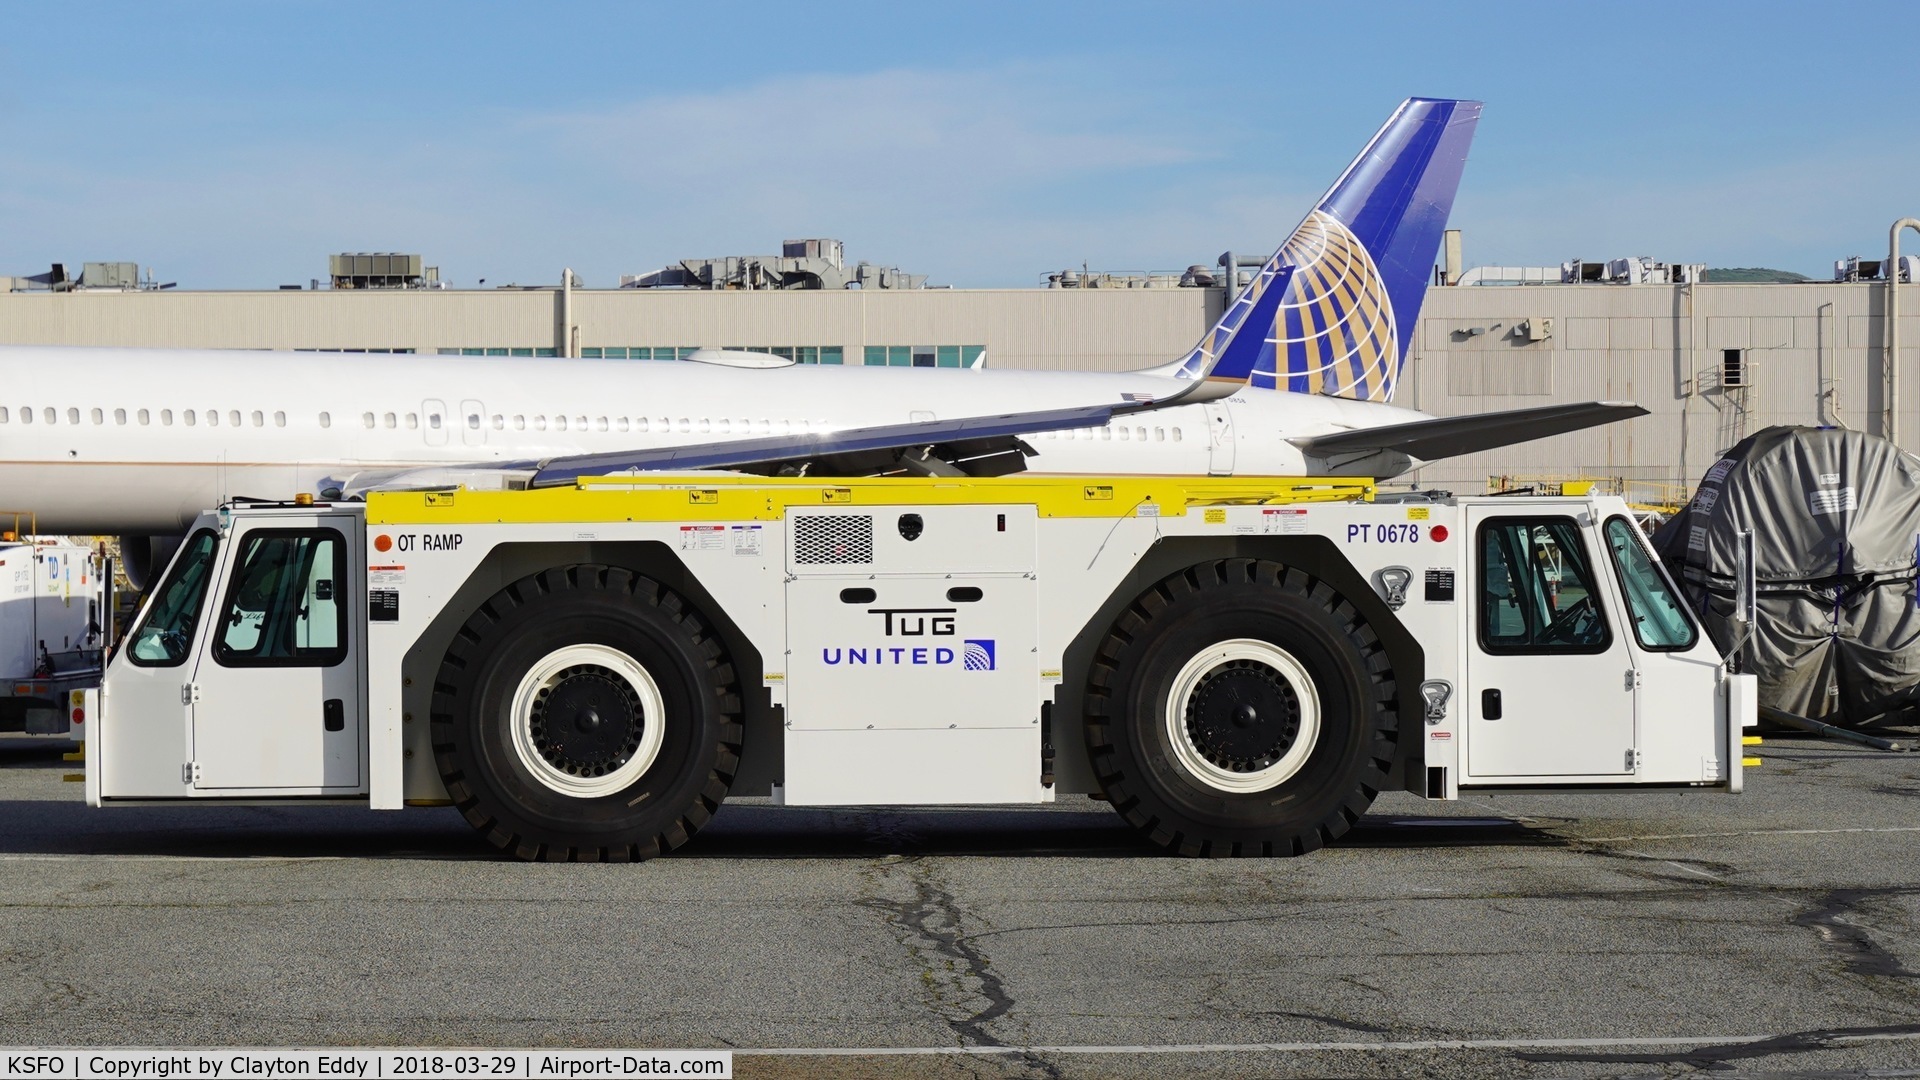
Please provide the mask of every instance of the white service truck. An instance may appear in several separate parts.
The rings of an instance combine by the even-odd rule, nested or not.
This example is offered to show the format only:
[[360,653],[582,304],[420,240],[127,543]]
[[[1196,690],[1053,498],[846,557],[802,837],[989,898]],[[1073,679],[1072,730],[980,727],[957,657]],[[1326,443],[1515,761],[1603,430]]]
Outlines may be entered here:
[[103,649],[112,591],[110,569],[92,547],[55,538],[0,541],[0,734],[68,735],[71,727],[70,696],[74,691],[98,685],[102,672]]
[[1743,730],[1755,722],[1752,677],[1729,674],[1617,497],[1379,499],[1365,480],[1064,477],[795,479],[704,474],[597,477],[549,490],[373,492],[363,503],[238,504],[201,517],[153,592],[87,708],[86,796],[92,806],[339,801],[380,809],[452,803],[495,847],[530,860],[624,860],[651,857],[686,842],[731,794],[805,806],[1029,804],[1097,792],[1156,844],[1192,855],[1302,854],[1341,836],[1383,790],[1402,788],[1434,800],[1491,788],[1741,789]]

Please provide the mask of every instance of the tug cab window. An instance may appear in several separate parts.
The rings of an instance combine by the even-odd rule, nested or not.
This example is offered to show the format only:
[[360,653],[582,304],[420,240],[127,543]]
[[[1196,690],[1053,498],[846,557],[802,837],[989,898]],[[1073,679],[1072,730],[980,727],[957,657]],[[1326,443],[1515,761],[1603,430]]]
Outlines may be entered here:
[[1690,615],[1664,568],[1656,562],[1633,526],[1623,518],[1616,517],[1608,520],[1604,528],[1606,542],[1622,585],[1635,637],[1643,648],[1654,651],[1684,650],[1692,647],[1698,637]]
[[1476,545],[1480,580],[1476,598],[1478,638],[1484,651],[1496,654],[1605,652],[1612,642],[1590,560],[1576,525],[1570,518],[1515,518],[1490,519],[1480,526]]
[[155,588],[145,615],[130,637],[127,649],[129,661],[137,667],[172,667],[184,662],[191,647],[214,561],[216,540],[214,532],[202,530],[188,540],[163,581]]
[[345,542],[340,533],[330,529],[261,529],[244,533],[213,649],[215,661],[224,666],[297,666],[330,667],[346,657],[346,607],[340,591],[346,580]]

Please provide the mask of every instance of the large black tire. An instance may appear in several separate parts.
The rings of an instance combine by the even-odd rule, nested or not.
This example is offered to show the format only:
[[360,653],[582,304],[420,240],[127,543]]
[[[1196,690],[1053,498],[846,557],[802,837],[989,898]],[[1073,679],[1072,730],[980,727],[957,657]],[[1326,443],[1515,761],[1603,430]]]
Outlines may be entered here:
[[1354,607],[1325,582],[1275,562],[1235,559],[1195,565],[1147,590],[1119,617],[1097,650],[1085,698],[1084,732],[1094,771],[1110,803],[1154,843],[1185,856],[1297,855],[1317,849],[1345,833],[1368,808],[1392,769],[1397,738],[1396,687],[1385,648]]
[[628,861],[650,858],[684,844],[721,804],[737,769],[742,738],[741,701],[732,665],[716,632],[684,598],[651,579],[614,566],[578,565],[544,571],[509,585],[483,604],[458,632],[441,665],[432,700],[431,733],[436,762],[453,803],[493,846],[523,859],[555,861]]

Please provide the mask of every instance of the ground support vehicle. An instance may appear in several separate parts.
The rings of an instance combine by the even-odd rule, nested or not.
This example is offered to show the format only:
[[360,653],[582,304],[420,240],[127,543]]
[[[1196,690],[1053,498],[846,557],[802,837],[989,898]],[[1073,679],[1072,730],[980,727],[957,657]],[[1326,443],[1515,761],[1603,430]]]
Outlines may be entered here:
[[72,692],[99,685],[112,575],[93,548],[56,539],[0,542],[0,734],[69,735]]
[[1061,793],[1100,793],[1156,844],[1195,855],[1301,854],[1338,837],[1389,787],[1441,800],[1489,787],[1741,788],[1741,731],[1754,720],[1751,677],[1727,674],[1617,497],[1375,499],[1370,482],[1341,479],[1037,477],[814,480],[700,474],[582,478],[564,489],[373,492],[363,504],[246,504],[202,516],[148,601],[89,708],[86,797],[97,806],[205,801],[348,801],[379,809],[452,802],[494,846],[527,859],[644,859],[684,843],[730,794],[766,794],[790,806],[1042,803]]

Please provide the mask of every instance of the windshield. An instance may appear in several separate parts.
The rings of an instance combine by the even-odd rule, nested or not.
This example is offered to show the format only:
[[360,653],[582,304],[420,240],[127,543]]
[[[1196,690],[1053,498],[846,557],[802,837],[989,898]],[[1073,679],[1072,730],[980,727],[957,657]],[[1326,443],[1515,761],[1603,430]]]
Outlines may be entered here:
[[1625,518],[1615,517],[1607,522],[1605,528],[1607,544],[1623,587],[1635,636],[1641,646],[1651,650],[1677,650],[1689,648],[1696,642],[1696,629],[1666,574],[1655,562],[1632,525]]
[[128,653],[130,661],[139,666],[159,667],[176,666],[184,661],[191,646],[213,565],[216,539],[212,531],[201,531],[188,540],[170,568],[167,577],[155,590],[145,616],[130,638]]

